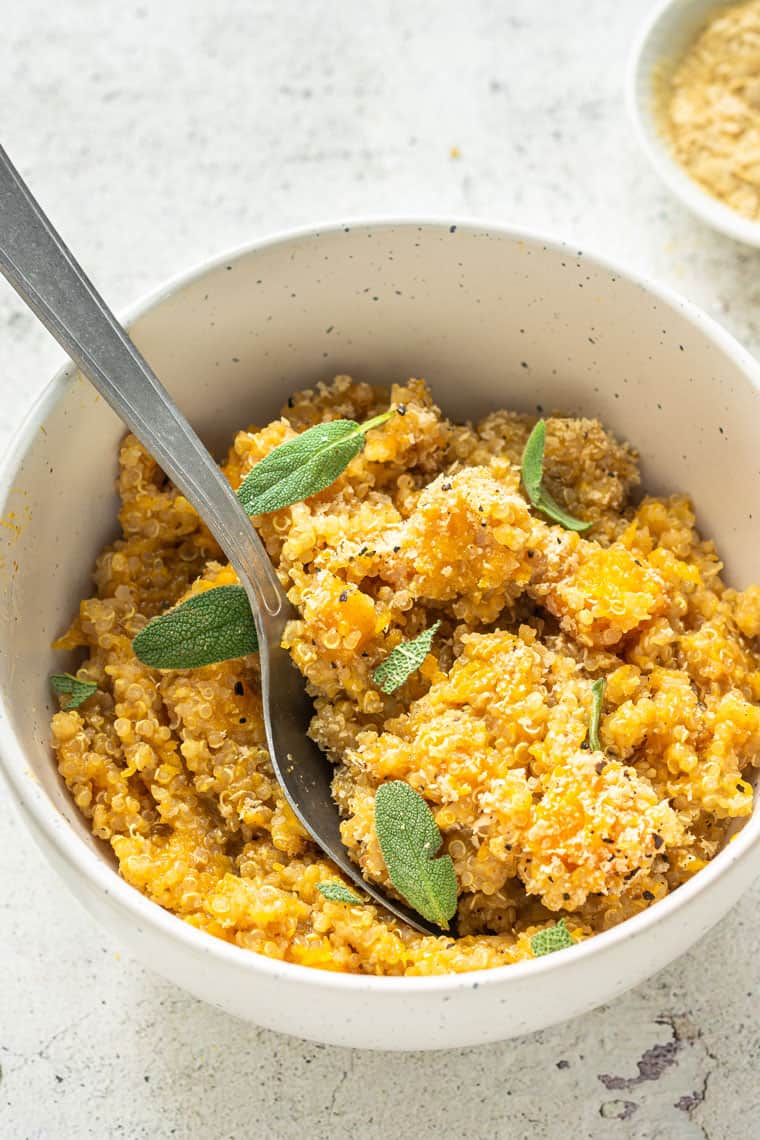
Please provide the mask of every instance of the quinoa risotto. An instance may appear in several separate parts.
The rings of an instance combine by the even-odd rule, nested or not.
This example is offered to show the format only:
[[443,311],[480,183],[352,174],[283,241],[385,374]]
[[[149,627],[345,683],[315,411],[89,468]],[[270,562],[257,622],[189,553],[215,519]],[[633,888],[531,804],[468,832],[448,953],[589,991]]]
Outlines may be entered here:
[[[94,835],[111,845],[124,880],[192,925],[244,948],[303,965],[354,973],[424,975],[494,967],[532,957],[534,936],[562,919],[574,942],[590,937],[653,904],[704,867],[724,842],[732,822],[750,815],[753,793],[747,774],[760,753],[760,586],[738,592],[723,585],[718,552],[695,529],[693,507],[685,496],[634,498],[639,479],[636,453],[593,420],[557,417],[546,420],[545,483],[562,508],[593,525],[582,535],[555,525],[530,506],[520,482],[520,459],[535,418],[498,410],[476,424],[453,424],[442,415],[421,379],[385,390],[342,377],[291,397],[281,419],[237,434],[223,469],[234,488],[271,449],[318,423],[345,417],[362,421],[395,406],[398,414],[368,433],[365,448],[330,487],[306,501],[253,519],[301,619],[288,626],[285,641],[315,700],[311,735],[335,764],[334,794],[344,819],[343,840],[365,875],[392,890],[374,827],[374,800],[379,785],[401,779],[425,797],[453,862],[459,891],[456,937],[421,935],[373,904],[356,906],[324,897],[317,885],[341,878],[294,818],[273,775],[265,743],[256,655],[188,671],[158,671],[136,659],[131,641],[147,622],[186,597],[237,580],[201,520],[132,435],[119,451],[120,537],[98,557],[94,591],[57,647],[86,651],[77,676],[98,688],[79,708],[55,713],[51,728],[60,771]],[[437,623],[441,623],[421,667],[390,695],[373,683],[373,671],[398,646]],[[597,751],[588,746],[594,680],[606,679]]]

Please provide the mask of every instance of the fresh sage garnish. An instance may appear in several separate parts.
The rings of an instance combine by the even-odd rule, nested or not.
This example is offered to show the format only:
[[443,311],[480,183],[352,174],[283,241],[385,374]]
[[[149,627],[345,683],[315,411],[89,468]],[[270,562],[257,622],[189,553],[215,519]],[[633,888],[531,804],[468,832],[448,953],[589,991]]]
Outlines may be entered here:
[[51,675],[50,680],[52,688],[58,694],[69,698],[64,701],[63,708],[68,711],[78,707],[98,690],[98,686],[96,682],[81,680],[69,673]]
[[605,687],[605,678],[599,678],[592,684],[591,689],[593,701],[588,733],[588,744],[591,751],[600,751],[599,730]]
[[153,668],[178,670],[191,669],[247,655],[259,649],[254,621],[245,589],[239,585],[222,585],[192,596],[165,613],[151,620],[133,639],[133,651],[143,663]]
[[570,947],[574,944],[572,937],[566,926],[566,921],[563,917],[556,923],[539,931],[531,938],[530,943],[534,957],[539,957],[563,949]]
[[362,451],[368,431],[387,421],[395,413],[393,408],[361,425],[351,420],[337,420],[316,425],[275,448],[254,466],[244,479],[236,493],[248,515],[258,515],[278,510],[312,496],[330,486],[343,472],[354,457]]
[[446,854],[434,859],[442,844],[441,833],[425,800],[407,783],[398,780],[383,784],[378,789],[375,800],[375,829],[391,883],[415,911],[445,930],[456,911],[458,887],[452,859]]
[[578,520],[566,512],[543,486],[543,472],[546,435],[546,425],[544,420],[538,420],[528,438],[522,456],[522,480],[529,499],[536,508],[551,519],[569,530],[579,532],[587,530],[592,524]]
[[336,880],[317,884],[317,890],[327,899],[333,901],[346,903],[352,905],[366,905],[366,901],[358,896],[341,882]]
[[374,683],[386,694],[390,694],[402,685],[412,673],[419,669],[431,647],[432,640],[440,625],[440,621],[436,621],[432,626],[410,641],[405,641],[396,646],[385,660],[374,669],[372,677]]

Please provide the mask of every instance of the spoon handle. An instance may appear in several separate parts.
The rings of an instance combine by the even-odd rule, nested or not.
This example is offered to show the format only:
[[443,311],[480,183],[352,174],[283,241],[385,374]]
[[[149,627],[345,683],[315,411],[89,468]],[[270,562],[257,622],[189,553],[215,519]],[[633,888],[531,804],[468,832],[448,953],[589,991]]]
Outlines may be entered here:
[[274,619],[288,608],[288,603],[262,543],[234,493],[216,463],[66,247],[0,145],[0,270],[80,369],[144,446],[208,525],[245,586],[260,628],[259,635],[275,629]]

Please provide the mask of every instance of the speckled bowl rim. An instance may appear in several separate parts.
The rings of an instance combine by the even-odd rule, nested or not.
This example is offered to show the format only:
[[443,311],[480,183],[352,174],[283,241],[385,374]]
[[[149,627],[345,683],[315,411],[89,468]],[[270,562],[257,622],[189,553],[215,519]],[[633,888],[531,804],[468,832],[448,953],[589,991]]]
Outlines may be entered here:
[[[657,123],[653,108],[653,56],[659,59],[667,58],[663,43],[658,42],[665,18],[670,16],[673,9],[681,7],[685,15],[689,8],[685,0],[661,0],[647,16],[639,32],[629,55],[625,87],[626,106],[638,143],[661,180],[678,199],[706,223],[730,238],[751,246],[760,247],[760,223],[744,217],[712,196],[693,179],[671,154]],[[740,0],[714,0],[714,10],[726,7]]]
[[[223,941],[168,912],[127,883],[74,832],[55,808],[28,767],[23,750],[10,726],[4,692],[0,694],[0,763],[13,795],[57,852],[72,868],[131,915],[135,921],[180,942],[196,956],[217,959],[271,978],[331,990],[407,993],[417,991],[445,993],[508,984],[562,969],[567,964],[601,955],[619,943],[645,934],[653,925],[687,906],[697,895],[709,889],[732,865],[760,847],[760,810],[754,812],[737,836],[688,882],[641,913],[560,953],[503,966],[434,976],[375,976],[334,972],[273,959]],[[494,235],[581,257],[605,273],[628,280],[693,323],[737,365],[756,389],[760,390],[760,364],[722,326],[672,290],[597,253],[539,231],[471,218],[437,216],[357,218],[289,229],[240,246],[202,262],[172,278],[126,309],[121,319],[127,326],[169,297],[206,274],[258,252],[356,229],[419,228],[450,229],[486,237]],[[28,412],[0,468],[0,513],[22,458],[76,369],[70,362],[58,370]]]

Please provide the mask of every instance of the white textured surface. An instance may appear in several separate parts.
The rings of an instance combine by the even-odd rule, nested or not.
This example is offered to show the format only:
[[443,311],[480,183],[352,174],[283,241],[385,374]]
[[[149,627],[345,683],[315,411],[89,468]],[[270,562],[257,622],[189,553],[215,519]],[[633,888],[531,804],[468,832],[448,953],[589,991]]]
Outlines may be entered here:
[[[626,50],[645,7],[641,0],[512,0],[381,2],[169,0],[114,6],[87,0],[28,0],[6,15],[0,49],[4,143],[100,287],[118,309],[181,267],[268,231],[325,218],[386,213],[470,214],[542,227],[612,255],[673,285],[720,319],[752,349],[759,349],[760,254],[729,243],[690,218],[667,196],[635,150],[623,112],[621,85]],[[193,1000],[124,959],[62,889],[15,818],[3,794],[0,804],[0,1135],[16,1138],[143,1137],[363,1140],[449,1138],[717,1138],[755,1135],[760,1024],[756,1009],[760,890],[753,891],[710,938],[653,981],[609,1007],[529,1039],[473,1050],[425,1055],[364,1054],[308,1045],[244,1025]],[[7,289],[0,286],[0,450],[59,360],[58,351]]]

